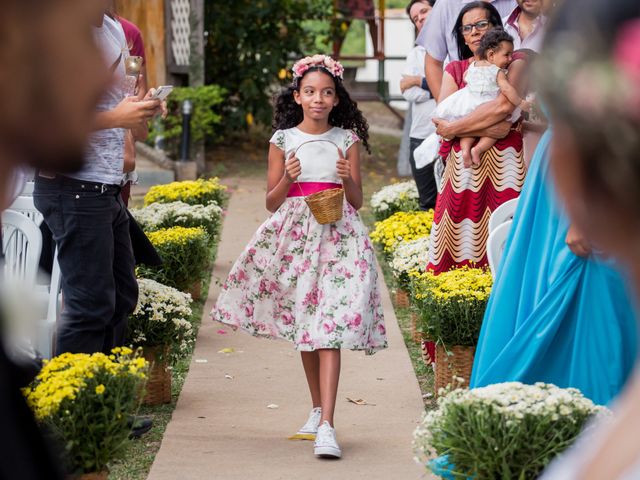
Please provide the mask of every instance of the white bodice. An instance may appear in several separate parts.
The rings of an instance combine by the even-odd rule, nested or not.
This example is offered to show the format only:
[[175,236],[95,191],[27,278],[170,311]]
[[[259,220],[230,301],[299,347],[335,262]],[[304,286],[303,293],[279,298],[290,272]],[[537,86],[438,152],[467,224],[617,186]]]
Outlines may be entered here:
[[499,89],[497,82],[497,75],[501,69],[497,65],[477,66],[474,61],[468,68],[464,77],[468,89],[474,94],[484,96],[497,96]]
[[353,131],[335,127],[322,134],[308,134],[295,127],[284,130],[277,130],[269,141],[285,153],[285,159],[289,157],[292,153],[297,151],[296,155],[301,164],[301,174],[298,178],[298,182],[320,182],[341,183],[336,171],[336,164],[338,157],[337,147],[339,147],[345,155],[349,148],[360,140]]

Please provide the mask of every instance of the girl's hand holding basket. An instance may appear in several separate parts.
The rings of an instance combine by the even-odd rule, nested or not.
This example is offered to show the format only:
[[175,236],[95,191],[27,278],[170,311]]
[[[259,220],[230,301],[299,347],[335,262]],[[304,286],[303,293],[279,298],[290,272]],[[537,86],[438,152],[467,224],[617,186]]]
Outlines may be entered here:
[[338,159],[336,165],[337,170],[337,174],[341,179],[345,180],[349,180],[352,178],[351,173],[351,164],[350,160],[345,157],[341,149],[337,148],[339,158]]
[[288,159],[285,162],[285,176],[291,183],[295,182],[301,173],[301,167],[300,160],[296,156],[296,152],[292,152]]

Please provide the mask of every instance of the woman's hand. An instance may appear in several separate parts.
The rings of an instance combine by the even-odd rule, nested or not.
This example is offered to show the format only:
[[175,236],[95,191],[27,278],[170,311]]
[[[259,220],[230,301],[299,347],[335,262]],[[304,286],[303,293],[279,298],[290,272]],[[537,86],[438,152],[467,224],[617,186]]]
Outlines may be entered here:
[[417,86],[421,86],[422,82],[422,76],[407,75],[403,75],[400,81],[400,88],[402,93],[409,88]]
[[352,178],[351,173],[351,163],[344,155],[342,151],[338,147],[338,152],[339,158],[336,164],[338,176],[344,180],[349,180]]
[[592,246],[582,232],[572,223],[569,228],[565,241],[570,250],[576,255],[580,257],[587,257],[591,255],[592,251]]
[[285,162],[285,177],[290,183],[294,183],[301,174],[301,165],[299,159],[295,156],[295,152],[292,152],[288,159]]
[[444,139],[446,140],[450,140],[456,136],[451,127],[451,122],[440,118],[433,118],[432,120],[436,127],[436,133]]

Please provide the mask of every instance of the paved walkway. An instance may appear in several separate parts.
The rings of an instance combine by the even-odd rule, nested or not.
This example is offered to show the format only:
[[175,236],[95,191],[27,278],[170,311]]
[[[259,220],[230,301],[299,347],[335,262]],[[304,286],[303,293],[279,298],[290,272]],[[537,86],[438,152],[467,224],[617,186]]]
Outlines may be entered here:
[[[264,181],[249,179],[238,179],[230,202],[204,316],[190,370],[176,408],[148,478],[152,480],[258,479],[263,480],[287,479],[322,480],[347,479],[420,479],[424,471],[412,461],[412,433],[423,409],[420,391],[394,315],[387,290],[383,284],[383,298],[390,348],[371,357],[359,352],[344,352],[336,416],[337,435],[344,453],[341,461],[318,460],[313,455],[313,442],[286,440],[306,419],[310,405],[304,375],[299,357],[291,345],[285,342],[257,339],[240,332],[233,332],[209,320],[208,313],[219,291],[219,286],[236,258],[266,215],[264,204]],[[346,397],[365,400],[372,405],[361,406],[347,402]],[[233,353],[218,353],[225,348],[234,348]]]

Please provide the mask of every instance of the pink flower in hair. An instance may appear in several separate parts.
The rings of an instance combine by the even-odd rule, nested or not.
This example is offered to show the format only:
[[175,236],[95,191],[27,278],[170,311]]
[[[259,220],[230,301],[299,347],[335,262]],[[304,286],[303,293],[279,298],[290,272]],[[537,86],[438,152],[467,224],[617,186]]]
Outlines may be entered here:
[[627,112],[635,115],[633,116],[640,116],[640,18],[626,22],[619,30],[613,52],[613,61],[622,74],[623,80],[626,84],[623,89],[627,91],[620,103]]
[[320,54],[316,54],[316,55],[304,57],[295,63],[292,69],[294,78],[294,80],[303,76],[306,71],[313,67],[320,67],[325,69],[333,76],[342,79],[343,77],[344,68],[340,63],[328,56]]

